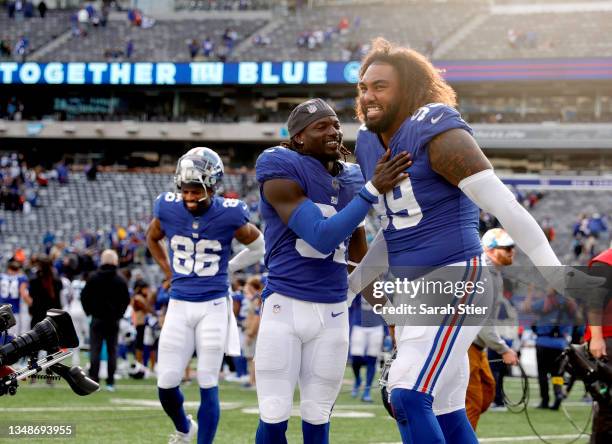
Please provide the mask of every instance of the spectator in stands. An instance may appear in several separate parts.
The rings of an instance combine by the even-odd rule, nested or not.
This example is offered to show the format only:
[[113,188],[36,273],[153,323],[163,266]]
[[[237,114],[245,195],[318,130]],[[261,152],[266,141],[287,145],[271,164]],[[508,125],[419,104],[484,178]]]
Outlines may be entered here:
[[97,161],[94,160],[86,169],[85,174],[86,172],[86,177],[88,181],[96,181],[97,177],[98,169],[98,165]]
[[43,0],[38,3],[38,7],[37,7],[40,17],[44,19],[46,15],[48,7],[47,6],[44,0]]
[[225,45],[229,50],[231,52],[238,37],[236,31],[230,28],[226,28],[222,36],[222,40]]
[[84,9],[85,9],[88,15],[89,21],[92,22],[97,15],[97,12],[95,8],[91,2],[87,2],[87,3]]
[[598,213],[594,213],[590,218],[588,222],[588,228],[591,235],[597,239],[606,234],[608,230],[608,226],[606,220],[602,215]]
[[29,45],[29,40],[24,36],[26,35],[21,35],[15,46],[15,54],[21,58],[22,63],[25,62],[28,53]]
[[338,33],[343,34],[345,34],[349,32],[350,25],[349,21],[347,17],[342,17],[337,26]]
[[214,56],[214,51],[215,47],[214,43],[210,37],[211,36],[206,36],[202,43],[202,53],[205,58],[210,58]]
[[60,185],[66,185],[69,181],[69,169],[65,162],[66,161],[60,161],[56,166],[57,179]]
[[71,36],[73,37],[77,37],[81,35],[78,18],[78,12],[73,12],[70,16],[69,18],[71,31]]
[[55,235],[50,231],[48,231],[44,234],[42,242],[45,250],[45,254],[49,255],[51,249],[55,242]]
[[7,11],[9,19],[13,19],[15,18],[16,6],[15,2],[16,1],[10,0],[7,5]]
[[89,14],[85,8],[81,8],[78,12],[77,14],[77,18],[79,31],[79,35],[84,37],[87,36],[89,29],[89,25],[90,21]]
[[192,39],[187,41],[188,45],[188,49],[191,60],[193,60],[197,55],[199,51],[199,45],[196,39]]
[[550,243],[554,241],[556,235],[550,216],[545,216],[540,225],[546,237],[549,242]]
[[11,44],[11,40],[5,37],[0,41],[0,57],[10,58],[12,53]]
[[510,28],[507,32],[507,40],[511,48],[516,49],[518,49],[518,46],[517,41],[518,37],[516,32],[514,29]]
[[253,45],[263,47],[267,46],[271,43],[271,39],[267,36],[262,36],[261,34],[257,34],[253,37],[252,41]]
[[102,5],[101,9],[100,24],[102,27],[106,27],[106,26],[110,12],[110,5],[106,2]]
[[132,39],[128,39],[126,43],[125,55],[128,60],[131,59],[132,56],[134,51],[134,44]]
[[579,215],[578,221],[574,224],[573,229],[573,235],[574,239],[572,247],[574,255],[576,260],[578,260],[583,252],[587,250],[585,243],[590,236],[589,219],[585,213]]
[[113,250],[104,250],[101,256],[101,267],[87,282],[81,293],[81,301],[85,313],[92,316],[90,328],[90,338],[91,360],[89,375],[93,380],[98,381],[98,375],[102,342],[106,340],[108,357],[108,367],[107,390],[114,391],[114,375],[116,367],[117,347],[117,341],[119,326],[119,321],[122,317],[130,301],[128,288],[124,279],[117,274],[118,256]]
[[34,14],[34,8],[33,4],[29,1],[26,0],[23,4],[23,14],[26,19],[33,18]]

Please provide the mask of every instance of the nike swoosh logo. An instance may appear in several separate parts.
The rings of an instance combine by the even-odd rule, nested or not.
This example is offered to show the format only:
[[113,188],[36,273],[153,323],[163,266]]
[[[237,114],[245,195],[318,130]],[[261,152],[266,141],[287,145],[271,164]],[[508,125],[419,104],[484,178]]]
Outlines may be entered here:
[[331,316],[334,318],[342,314],[344,312],[334,313],[332,311]]
[[223,301],[219,301],[217,302],[213,302],[213,305],[218,306],[216,305],[220,305]]
[[442,113],[438,116],[434,118],[434,117],[431,118],[431,122],[432,124],[436,124],[442,117],[444,114],[444,112]]

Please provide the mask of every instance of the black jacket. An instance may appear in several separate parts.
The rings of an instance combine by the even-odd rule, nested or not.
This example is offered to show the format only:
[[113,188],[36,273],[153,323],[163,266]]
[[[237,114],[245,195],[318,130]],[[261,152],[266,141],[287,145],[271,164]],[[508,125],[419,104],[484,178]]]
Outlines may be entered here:
[[130,302],[130,298],[127,284],[123,278],[117,274],[117,267],[110,265],[102,265],[98,271],[91,276],[82,291],[81,296],[81,300],[83,308],[86,314],[98,319],[107,320],[117,320],[121,318]]
[[[46,317],[47,310],[54,308],[61,309],[60,294],[62,290],[62,282],[58,279],[53,277],[49,286],[45,286],[41,277],[38,276],[29,281],[29,293],[32,298],[33,302],[29,310],[31,317],[31,328]],[[50,286],[52,286],[52,295],[50,292]]]

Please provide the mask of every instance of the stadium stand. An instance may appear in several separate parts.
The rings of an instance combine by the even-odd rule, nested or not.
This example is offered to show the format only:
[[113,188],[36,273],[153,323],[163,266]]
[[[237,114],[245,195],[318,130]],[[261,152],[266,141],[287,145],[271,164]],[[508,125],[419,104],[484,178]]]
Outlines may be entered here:
[[[551,244],[563,264],[577,264],[585,261],[578,261],[571,252],[574,241],[573,226],[580,214],[591,215],[596,213],[608,216],[612,215],[612,200],[608,199],[610,191],[587,191],[549,190],[543,199],[529,211],[540,224],[546,217],[551,221],[555,229],[556,235]],[[596,251],[602,251],[609,247],[610,241],[610,233],[606,232],[604,236],[597,240]]]
[[506,59],[548,57],[573,57],[612,56],[612,39],[609,34],[600,32],[612,22],[612,11],[584,12],[572,12],[549,12],[525,14],[491,14],[485,22],[462,39],[443,57],[449,59]]
[[174,6],[177,11],[185,10],[196,11],[227,11],[236,10],[240,11],[247,10],[265,10],[269,9],[277,4],[283,2],[277,2],[270,0],[176,0]]
[[336,6],[324,6],[308,10],[304,9],[280,18],[275,26],[262,36],[270,42],[265,45],[259,45],[253,41],[251,45],[245,45],[233,54],[233,59],[248,60],[348,60],[360,57],[360,49],[373,38],[383,34],[390,40],[410,46],[417,50],[431,53],[434,45],[456,30],[469,18],[486,6],[480,3],[456,3],[446,4],[404,3],[389,5],[354,5],[349,9]]
[[[91,28],[87,36],[71,38],[63,45],[45,55],[48,60],[71,62],[76,61],[101,61],[116,58],[126,59],[126,47],[128,40],[132,41],[134,50],[130,60],[135,61],[160,61],[183,62],[191,60],[188,48],[188,42],[195,39],[200,47],[204,38],[209,35],[217,49],[226,46],[223,42],[223,36],[227,29],[237,32],[231,45],[236,46],[243,40],[265,25],[266,21],[262,19],[246,20],[206,19],[202,20],[157,21],[151,28],[133,27],[127,20],[110,20],[106,27]],[[213,59],[218,61],[218,56]]]
[[[65,33],[69,28],[69,22],[70,12],[63,10],[49,10],[44,18],[40,18],[37,12],[34,17],[17,19],[11,18],[3,11],[0,15],[0,39],[8,41],[12,50],[21,36],[25,36],[29,42],[28,52],[31,53]],[[0,53],[0,61],[3,57]]]
[[[83,230],[106,230],[118,223],[127,224],[136,221],[148,221],[151,214],[153,202],[161,192],[174,190],[172,175],[147,172],[132,173],[124,172],[109,172],[99,173],[97,181],[88,181],[84,173],[72,173],[67,184],[61,185],[56,181],[49,181],[49,186],[38,188],[39,206],[26,214],[18,211],[1,211],[4,222],[2,228],[0,257],[7,259],[16,248],[23,248],[28,252],[38,252],[42,246],[41,241],[44,235],[50,228],[54,229],[58,240],[70,241],[72,237]],[[240,196],[249,195],[254,178],[249,173],[244,181],[240,174],[226,174],[223,181],[224,189]]]

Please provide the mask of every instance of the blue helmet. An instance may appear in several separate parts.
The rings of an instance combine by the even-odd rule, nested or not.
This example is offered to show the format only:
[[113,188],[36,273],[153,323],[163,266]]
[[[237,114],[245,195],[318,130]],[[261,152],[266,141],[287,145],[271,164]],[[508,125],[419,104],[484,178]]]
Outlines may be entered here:
[[203,147],[198,147],[190,150],[179,159],[174,178],[175,184],[180,191],[182,184],[192,183],[196,183],[206,188],[215,190],[221,181],[224,173],[223,162],[216,152],[209,148]]

